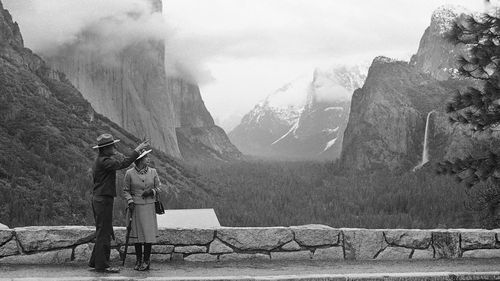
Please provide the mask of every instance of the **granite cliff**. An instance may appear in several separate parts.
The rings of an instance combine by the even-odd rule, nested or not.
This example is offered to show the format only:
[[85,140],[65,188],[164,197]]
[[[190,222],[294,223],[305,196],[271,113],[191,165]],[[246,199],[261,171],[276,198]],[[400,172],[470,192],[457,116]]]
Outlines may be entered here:
[[446,34],[450,29],[454,20],[460,19],[465,9],[451,6],[442,6],[433,13],[430,26],[424,33],[417,52],[409,62],[397,61],[383,57],[375,58],[371,66],[365,83],[362,88],[355,91],[351,103],[351,112],[345,133],[340,164],[346,168],[361,170],[384,168],[391,170],[408,170],[418,165],[421,160],[427,115],[432,112],[429,118],[429,152],[434,160],[460,156],[470,147],[470,137],[464,128],[450,126],[445,111],[446,103],[457,90],[461,90],[475,82],[470,80],[462,79],[456,76],[457,56],[464,53],[464,48],[454,46],[446,40]]
[[[199,87],[194,83],[182,78],[167,76],[165,65],[165,43],[158,39],[140,40],[133,42],[118,50],[108,50],[104,54],[100,46],[106,39],[90,28],[82,33],[74,43],[65,45],[53,54],[45,57],[52,67],[65,73],[69,79],[97,111],[137,136],[151,138],[152,144],[157,148],[176,158],[188,158],[194,160],[207,157],[212,159],[214,151],[217,158],[230,159],[239,157],[240,153],[230,142],[224,131],[216,126],[201,97]],[[160,0],[149,0],[152,4],[151,14],[161,13],[162,4]],[[178,136],[176,132],[182,132],[182,136]],[[190,134],[195,128],[197,133]]]
[[464,14],[471,14],[467,10],[459,6],[446,5],[440,7],[433,12],[430,25],[425,31],[421,39],[417,53],[410,59],[410,64],[414,66],[421,71],[429,74],[437,80],[446,80],[453,77],[456,78],[457,60],[460,55],[465,55],[465,47],[454,45],[446,39],[446,35],[451,29],[454,21],[462,19]]

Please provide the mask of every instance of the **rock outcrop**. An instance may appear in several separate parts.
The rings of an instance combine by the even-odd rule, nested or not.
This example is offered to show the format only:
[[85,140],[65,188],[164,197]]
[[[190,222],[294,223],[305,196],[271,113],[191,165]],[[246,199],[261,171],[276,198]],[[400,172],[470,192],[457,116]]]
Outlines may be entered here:
[[[106,39],[89,29],[82,32],[76,42],[63,46],[54,54],[45,57],[52,67],[65,73],[69,79],[98,112],[137,136],[150,138],[154,147],[172,156],[179,158],[196,155],[196,159],[214,156],[210,153],[200,154],[195,152],[207,150],[220,152],[217,157],[228,159],[238,158],[240,153],[230,142],[223,130],[216,126],[201,97],[199,87],[194,83],[181,78],[167,76],[165,64],[165,45],[162,40],[153,39],[134,42],[116,50],[103,51],[100,47]],[[150,1],[153,6],[151,13],[161,13],[161,0]],[[192,128],[200,128],[197,135],[189,135]],[[184,133],[179,139],[176,129]],[[210,138],[212,142],[200,141],[205,138]]]
[[[153,145],[157,148],[179,158],[181,157],[175,133],[175,129],[180,120],[176,119],[173,97],[166,93],[167,81],[164,70],[163,45],[159,42],[141,42],[122,50],[116,57],[114,62],[103,61],[99,54],[87,49],[80,50],[79,42],[59,50],[56,55],[46,58],[51,66],[67,75],[69,81],[74,85],[98,112],[137,136],[150,138]],[[92,39],[90,35],[80,38],[84,42]]]
[[3,11],[3,5],[0,3],[2,11],[0,13],[0,22],[2,23],[0,26],[0,42],[2,42],[2,45],[22,48],[24,45],[23,39],[18,25],[17,23],[13,22],[12,17],[9,12]]
[[433,12],[430,25],[425,31],[421,39],[417,53],[411,59],[410,63],[422,72],[427,73],[436,79],[441,80],[446,80],[456,76],[458,67],[457,60],[460,56],[465,54],[465,47],[455,45],[445,38],[451,29],[454,21],[462,19],[466,14],[470,14],[470,12],[459,6],[446,5],[440,7]]
[[475,82],[464,79],[459,79],[455,76],[457,55],[463,54],[464,48],[454,46],[445,39],[453,21],[463,15],[463,10],[446,6],[440,8],[433,14],[431,24],[424,34],[417,54],[413,56],[410,63],[382,57],[375,58],[371,66],[365,83],[361,89],[355,91],[351,104],[351,110],[342,148],[341,165],[347,169],[361,170],[385,168],[392,170],[410,170],[421,162],[427,116],[433,112],[429,119],[430,134],[429,153],[434,160],[459,156],[465,152],[470,145],[465,128],[450,126],[445,111],[446,102],[453,97],[457,90],[463,90]]

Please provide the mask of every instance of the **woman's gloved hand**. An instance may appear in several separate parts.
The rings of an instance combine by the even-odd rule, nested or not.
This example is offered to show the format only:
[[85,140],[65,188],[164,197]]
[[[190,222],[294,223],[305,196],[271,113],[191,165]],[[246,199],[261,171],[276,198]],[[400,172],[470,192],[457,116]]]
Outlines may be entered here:
[[141,196],[142,198],[153,197],[154,195],[154,193],[152,189],[151,189],[144,191]]
[[135,207],[135,203],[134,202],[130,202],[128,205],[128,207],[131,212],[134,211]]

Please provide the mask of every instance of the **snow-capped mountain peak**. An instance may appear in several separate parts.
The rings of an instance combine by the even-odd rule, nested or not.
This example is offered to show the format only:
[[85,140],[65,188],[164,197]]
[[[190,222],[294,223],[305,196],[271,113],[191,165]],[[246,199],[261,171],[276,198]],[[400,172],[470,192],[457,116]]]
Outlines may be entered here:
[[342,140],[342,134],[348,119],[350,100],[354,90],[362,87],[369,67],[365,66],[337,66],[327,69],[317,69],[309,75],[302,75],[291,81],[267,96],[266,99],[257,104],[243,119],[241,123],[230,134],[231,140],[246,154],[282,158],[319,158],[323,157],[333,159],[339,156]]

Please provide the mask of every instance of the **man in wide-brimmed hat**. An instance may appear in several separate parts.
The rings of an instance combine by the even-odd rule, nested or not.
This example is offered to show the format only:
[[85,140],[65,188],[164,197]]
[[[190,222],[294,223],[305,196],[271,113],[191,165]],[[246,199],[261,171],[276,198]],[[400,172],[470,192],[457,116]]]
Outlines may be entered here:
[[96,239],[94,248],[89,262],[89,266],[95,268],[98,272],[116,273],[120,271],[116,268],[110,267],[110,263],[111,239],[114,235],[112,225],[112,216],[114,200],[116,196],[116,170],[118,170],[126,168],[137,159],[141,151],[149,146],[149,141],[145,141],[138,145],[131,154],[124,157],[116,157],[121,155],[115,151],[115,145],[119,140],[115,140],[111,134],[102,134],[97,139],[97,145],[92,148],[99,150],[93,169],[93,190],[92,205],[96,227]]

